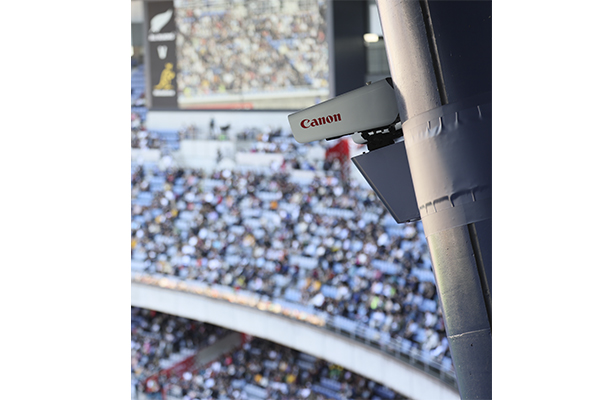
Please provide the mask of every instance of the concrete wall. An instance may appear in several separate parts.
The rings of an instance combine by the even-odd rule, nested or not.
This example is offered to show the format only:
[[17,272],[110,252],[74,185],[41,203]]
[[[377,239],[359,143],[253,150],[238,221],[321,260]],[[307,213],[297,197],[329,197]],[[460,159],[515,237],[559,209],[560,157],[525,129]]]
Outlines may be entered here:
[[460,398],[457,391],[438,380],[382,352],[319,327],[271,313],[263,312],[257,309],[189,293],[131,282],[131,305],[198,320],[266,339],[329,361],[383,384],[415,400],[456,400]]

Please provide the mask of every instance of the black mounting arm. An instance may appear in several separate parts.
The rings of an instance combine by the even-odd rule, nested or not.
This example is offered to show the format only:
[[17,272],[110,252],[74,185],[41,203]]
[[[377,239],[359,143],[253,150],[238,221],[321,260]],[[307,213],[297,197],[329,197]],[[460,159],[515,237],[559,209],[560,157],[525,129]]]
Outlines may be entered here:
[[379,133],[374,130],[372,135],[367,132],[361,132],[361,137],[367,141],[367,147],[369,151],[375,150],[395,143],[395,139],[399,138],[403,136],[403,132],[401,128],[397,130],[395,126],[398,120]]

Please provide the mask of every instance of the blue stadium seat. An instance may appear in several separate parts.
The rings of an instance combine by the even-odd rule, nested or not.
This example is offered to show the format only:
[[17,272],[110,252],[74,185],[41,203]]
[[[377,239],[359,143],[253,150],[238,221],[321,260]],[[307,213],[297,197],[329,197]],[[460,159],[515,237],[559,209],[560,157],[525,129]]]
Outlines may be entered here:
[[336,298],[338,290],[336,287],[325,285],[324,284],[321,288],[321,290],[322,294],[326,297],[332,298]]
[[152,202],[153,196],[154,195],[150,192],[139,192],[137,198],[133,200],[134,203],[139,205],[142,206],[150,206]]
[[139,260],[133,259],[131,261],[131,269],[137,271],[143,271],[145,268],[145,264],[143,260]]
[[320,382],[322,386],[329,389],[335,391],[340,391],[342,386],[341,383],[332,379],[324,377],[322,377]]
[[383,399],[387,399],[392,400],[396,398],[396,394],[393,391],[386,387],[379,385],[377,385],[374,391],[377,395],[381,396]]
[[298,302],[300,301],[302,297],[302,293],[298,290],[292,288],[288,288],[285,292],[284,297],[286,299],[293,302]]
[[395,264],[391,262],[386,261],[377,259],[373,259],[375,260],[372,260],[371,265],[376,268],[387,274],[391,275],[395,275],[399,274],[403,267],[399,264]]
[[182,195],[185,191],[185,190],[184,186],[180,185],[174,185],[172,189],[173,193],[177,194],[178,195]]
[[264,389],[258,386],[251,384],[247,384],[243,389],[246,393],[260,399],[266,399],[268,395],[267,390]]
[[272,360],[265,360],[264,359],[263,364],[266,368],[273,370],[275,370],[277,369],[279,364],[276,361]]
[[341,400],[341,396],[335,391],[325,387],[319,384],[315,384],[312,386],[312,390],[325,396],[328,398],[336,400]]

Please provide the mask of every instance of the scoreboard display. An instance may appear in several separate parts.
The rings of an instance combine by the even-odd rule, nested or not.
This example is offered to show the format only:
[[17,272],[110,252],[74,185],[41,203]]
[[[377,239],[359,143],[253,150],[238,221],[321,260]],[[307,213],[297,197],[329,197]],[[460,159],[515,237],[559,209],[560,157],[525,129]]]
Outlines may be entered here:
[[178,109],[295,110],[307,107],[331,97],[330,71],[331,57],[330,50],[331,30],[328,21],[328,0],[174,0],[174,1],[145,1],[147,75],[149,78],[147,96],[151,108]]

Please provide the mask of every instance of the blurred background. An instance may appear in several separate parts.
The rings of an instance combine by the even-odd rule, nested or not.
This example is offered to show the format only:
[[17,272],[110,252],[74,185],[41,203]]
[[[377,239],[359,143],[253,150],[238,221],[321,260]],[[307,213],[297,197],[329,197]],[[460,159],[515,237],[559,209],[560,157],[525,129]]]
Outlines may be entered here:
[[[245,170],[232,167],[253,154],[249,143],[244,151],[222,149],[219,165],[215,146],[203,157],[182,156],[190,140],[173,135],[195,123],[199,135],[208,135],[214,117],[213,133],[235,138],[246,129],[264,134],[282,128],[280,141],[286,139],[287,115],[295,110],[263,110],[248,93],[242,102],[256,104],[253,109],[194,109],[149,103],[158,80],[149,83],[147,36],[141,2],[34,2],[7,3],[0,31],[4,36],[2,140],[2,285],[3,398],[53,397],[102,400],[151,395],[157,386],[144,393],[145,378],[176,365],[165,354],[197,355],[224,339],[233,346],[227,354],[218,354],[207,364],[185,369],[180,382],[158,377],[159,395],[182,396],[187,382],[198,398],[224,374],[231,381],[219,384],[250,396],[266,391],[318,396],[326,389],[384,397],[386,387],[398,395],[418,399],[417,390],[432,387],[452,388],[452,365],[444,370],[443,338],[427,285],[427,253],[419,249],[419,225],[389,227],[381,223],[366,236],[378,203],[377,197],[349,199],[349,191],[336,196],[337,167],[315,172],[299,168],[270,182],[259,169],[247,169],[247,176],[232,184]],[[541,7],[537,2],[494,2],[494,114],[494,265],[494,319],[493,390],[495,399],[595,398],[598,351],[589,332],[597,306],[593,249],[597,247],[597,212],[572,217],[579,202],[595,198],[595,173],[599,167],[593,126],[598,88],[594,46],[596,15],[581,7]],[[370,12],[344,9],[337,0],[327,4],[334,42],[327,31],[329,97],[350,90],[386,74],[369,69],[385,55],[376,48],[384,42],[365,42]],[[316,153],[326,154],[328,144],[297,147],[300,165],[326,166]],[[229,246],[229,235],[239,241],[241,228],[200,231],[214,220],[248,229],[237,246]],[[402,243],[384,264],[376,250],[392,248],[383,236]],[[186,213],[205,207],[209,214],[193,219],[185,237]],[[301,183],[305,173],[330,181],[330,186]],[[156,58],[172,56],[169,44],[156,42]],[[441,342],[433,348],[419,338],[430,329]],[[343,218],[352,200],[366,208],[353,210],[357,220]],[[319,242],[320,226],[330,231],[334,217],[340,226]],[[274,200],[280,222],[265,223]],[[184,341],[174,340],[187,325],[197,327]],[[173,124],[163,124],[162,117],[183,109]],[[284,199],[292,185],[308,185],[305,190]],[[153,210],[165,207],[164,222],[154,222]],[[153,38],[169,38],[171,31],[162,26]],[[194,210],[179,209],[179,201],[194,203]],[[228,206],[245,192],[256,196]],[[281,165],[284,155],[263,152]],[[269,229],[278,229],[288,227],[274,240]],[[166,240],[148,239],[157,232],[156,224]],[[215,269],[204,268],[204,260],[220,263]],[[183,252],[200,243],[199,255]],[[259,254],[245,255],[253,241]],[[389,283],[391,277],[404,280],[407,286]],[[254,142],[265,150],[276,142]],[[203,266],[191,268],[186,255]],[[155,93],[169,96],[168,84]],[[150,143],[165,130],[167,139]],[[225,113],[235,111],[241,117],[225,118]],[[187,169],[180,159],[196,162]],[[353,193],[364,190],[359,179]],[[285,249],[282,261],[273,255]],[[348,236],[363,231],[363,239]],[[344,252],[334,252],[338,240]],[[386,274],[390,264],[398,273]],[[145,211],[134,215],[136,204]]]
[[175,1],[132,1],[131,96],[131,386],[133,399],[444,399],[459,398],[426,240],[420,223],[397,224],[349,159],[368,150],[347,138],[299,145],[292,136],[287,119],[289,114],[390,75],[375,1],[258,0],[248,1]]

